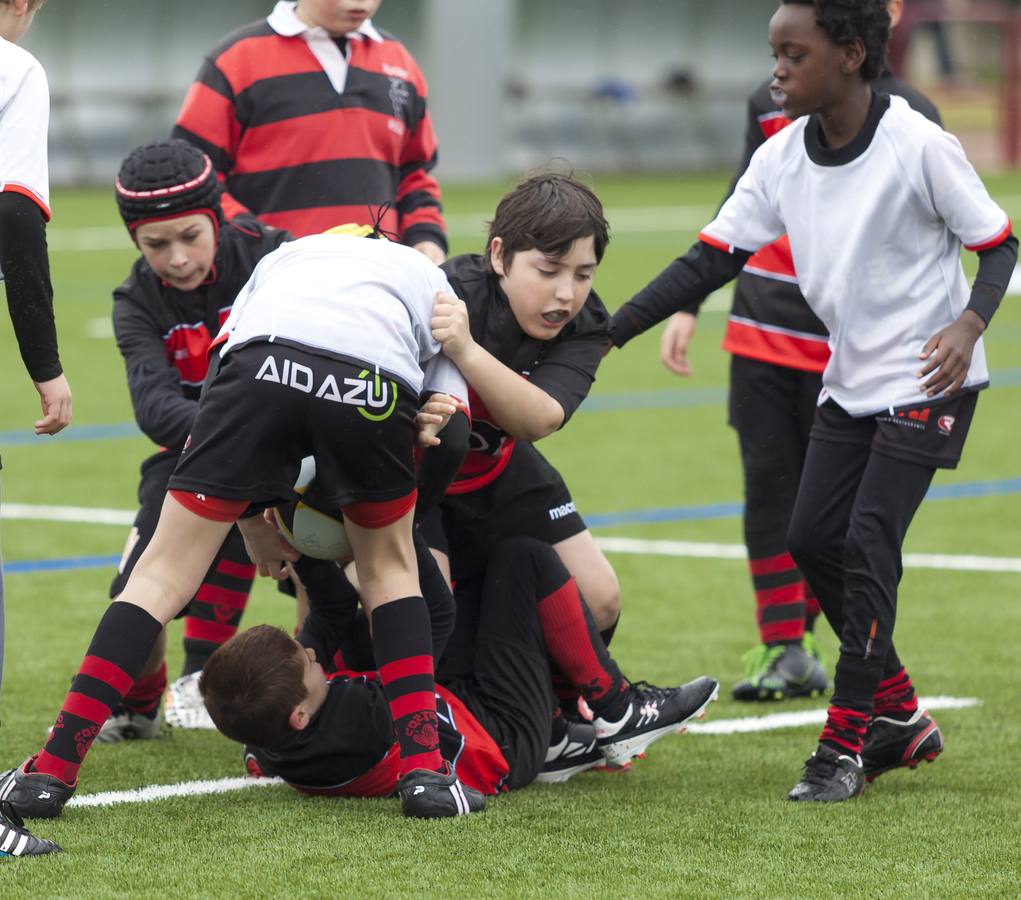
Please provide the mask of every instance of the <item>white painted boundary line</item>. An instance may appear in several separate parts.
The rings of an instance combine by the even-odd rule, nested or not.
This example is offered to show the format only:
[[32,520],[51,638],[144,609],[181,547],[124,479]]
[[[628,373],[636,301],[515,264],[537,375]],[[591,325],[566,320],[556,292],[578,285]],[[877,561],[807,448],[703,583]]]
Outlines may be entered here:
[[[713,217],[714,207],[699,205],[680,205],[620,208],[608,208],[605,212],[613,232],[619,234],[698,229],[708,223]],[[109,250],[135,251],[125,228],[118,226],[59,228],[49,229],[46,235],[50,251],[85,252]],[[451,215],[446,218],[449,235],[453,237],[477,237],[481,240],[486,235],[486,224],[492,217],[492,212]]]
[[[776,713],[764,716],[730,719],[688,724],[688,731],[693,734],[718,735],[758,732],[820,724],[826,721],[826,709]],[[931,710],[967,708],[982,705],[978,698],[935,696],[927,698],[918,698],[921,708]]]
[[[665,540],[647,540],[622,537],[602,536],[596,538],[598,545],[607,552],[629,554],[712,559],[741,560],[748,558],[743,545]],[[136,513],[132,510],[36,505],[9,503],[0,507],[0,519],[46,521],[123,526],[133,524]],[[1000,573],[1021,573],[1021,558],[911,553],[904,555],[904,566],[913,568]]]
[[[606,536],[595,539],[602,550],[613,553],[739,560],[748,558],[743,545],[662,540],[647,540]],[[1021,573],[1021,558],[912,553],[903,556],[904,567],[964,571]]]
[[204,780],[165,785],[154,785],[133,790],[105,792],[96,794],[72,797],[67,803],[67,807],[100,807],[131,803],[141,803],[178,797],[203,796],[232,792],[253,787],[264,787],[282,784],[282,780],[278,778],[229,777],[216,780]]
[[28,520],[110,525],[133,525],[136,511],[111,509],[5,503],[0,508],[0,518],[15,520]]
[[[67,802],[67,807],[104,807],[132,803],[144,803],[180,797],[207,796],[232,792],[254,787],[265,787],[283,784],[280,778],[227,777],[215,780],[202,780],[164,785],[154,785],[133,790],[115,791],[73,797]],[[757,732],[821,724],[826,720],[826,709],[820,709],[692,724],[687,727],[691,734],[716,735]],[[974,707],[982,703],[976,698],[962,698],[936,696],[920,700],[924,708],[931,710]]]

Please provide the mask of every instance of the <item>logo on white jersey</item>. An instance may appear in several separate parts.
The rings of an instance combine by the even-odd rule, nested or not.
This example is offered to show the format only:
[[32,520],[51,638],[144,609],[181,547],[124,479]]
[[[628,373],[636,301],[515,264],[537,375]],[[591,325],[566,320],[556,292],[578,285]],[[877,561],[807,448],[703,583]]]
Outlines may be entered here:
[[279,384],[314,396],[322,400],[356,406],[363,417],[371,421],[381,421],[392,415],[397,399],[397,386],[395,382],[382,379],[378,371],[372,373],[367,369],[362,370],[356,378],[345,377],[341,388],[332,372],[321,378],[307,365],[285,358],[279,368],[273,355],[268,355],[255,376],[255,379]]

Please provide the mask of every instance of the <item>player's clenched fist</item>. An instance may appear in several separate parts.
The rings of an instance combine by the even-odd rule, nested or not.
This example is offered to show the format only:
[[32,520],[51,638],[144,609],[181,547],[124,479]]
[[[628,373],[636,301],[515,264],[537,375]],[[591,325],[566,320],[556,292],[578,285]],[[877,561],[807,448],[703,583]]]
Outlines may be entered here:
[[453,294],[438,291],[430,324],[433,338],[442,344],[444,354],[455,362],[467,352],[474,343],[470,333],[468,312],[465,303]]

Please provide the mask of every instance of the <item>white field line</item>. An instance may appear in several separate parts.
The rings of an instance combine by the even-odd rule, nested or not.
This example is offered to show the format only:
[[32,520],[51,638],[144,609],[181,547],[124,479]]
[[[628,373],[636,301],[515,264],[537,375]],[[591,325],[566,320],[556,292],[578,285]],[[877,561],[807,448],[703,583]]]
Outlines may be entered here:
[[[762,716],[738,718],[688,724],[688,731],[693,734],[713,735],[758,732],[820,724],[825,723],[827,711],[824,709],[777,713]],[[935,696],[927,698],[919,698],[920,707],[927,710],[956,709],[972,707],[982,704],[979,699],[966,697]]]
[[110,806],[129,803],[141,803],[178,797],[203,796],[231,792],[253,787],[263,787],[283,784],[282,780],[278,778],[229,777],[215,780],[203,780],[165,785],[156,785],[130,790],[105,792],[89,795],[71,797],[66,806],[71,807],[95,807]]
[[[647,540],[618,537],[605,536],[595,538],[601,549],[613,553],[737,560],[746,559],[747,555],[743,545],[662,540]],[[903,556],[904,567],[963,571],[1021,573],[1021,558],[915,553],[908,553]]]
[[[664,540],[647,540],[622,537],[602,536],[596,538],[598,545],[607,552],[616,553],[695,558],[737,560],[747,559],[744,545]],[[49,521],[124,526],[134,524],[135,511],[128,510],[8,503],[0,507],[0,519]],[[917,568],[995,573],[1021,573],[1021,558],[936,554],[910,553],[904,555],[904,566],[911,568]]]
[[[696,229],[708,224],[715,210],[712,206],[692,205],[621,208],[608,208],[606,213],[613,232],[622,234]],[[85,252],[112,250],[131,251],[135,249],[125,228],[118,226],[67,228],[56,227],[48,230],[47,240],[50,251]],[[487,232],[486,224],[492,217],[492,212],[453,215],[446,217],[450,237],[483,238]]]
[[[254,787],[266,787],[284,783],[278,778],[227,777],[215,780],[202,780],[164,785],[154,785],[131,790],[106,792],[72,797],[67,803],[67,807],[104,807],[132,803],[143,803],[179,797],[205,796],[232,792]],[[690,724],[687,729],[692,734],[715,735],[757,732],[819,724],[826,720],[826,709],[804,711]],[[936,696],[921,701],[927,710],[967,708],[980,705],[979,699]]]
[[0,508],[0,519],[28,520],[110,525],[133,525],[136,511],[111,509],[5,503]]

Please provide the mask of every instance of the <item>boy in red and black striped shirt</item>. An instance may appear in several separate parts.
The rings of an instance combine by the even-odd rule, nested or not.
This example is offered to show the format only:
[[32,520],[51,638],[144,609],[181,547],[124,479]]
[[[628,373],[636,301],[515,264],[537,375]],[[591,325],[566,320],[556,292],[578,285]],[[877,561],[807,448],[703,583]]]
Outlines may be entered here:
[[296,3],[280,1],[267,19],[240,28],[226,37],[207,57],[187,95],[172,134],[196,144],[212,157],[226,190],[223,203],[227,218],[248,210],[270,225],[289,230],[298,237],[321,232],[344,221],[375,225],[374,210],[391,203],[378,225],[439,263],[443,261],[447,246],[438,185],[430,173],[437,160],[437,142],[426,107],[427,85],[414,59],[399,41],[374,27],[370,19],[381,0],[300,0]]

